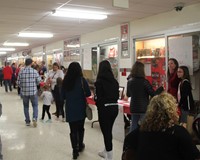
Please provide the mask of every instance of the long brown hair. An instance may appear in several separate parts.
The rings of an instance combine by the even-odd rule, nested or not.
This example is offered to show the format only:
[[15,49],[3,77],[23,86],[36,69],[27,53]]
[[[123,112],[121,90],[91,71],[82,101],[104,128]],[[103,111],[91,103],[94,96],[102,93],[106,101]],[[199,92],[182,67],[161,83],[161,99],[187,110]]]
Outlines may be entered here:
[[142,62],[136,61],[134,65],[132,66],[131,73],[131,77],[141,77],[145,78],[144,64]]

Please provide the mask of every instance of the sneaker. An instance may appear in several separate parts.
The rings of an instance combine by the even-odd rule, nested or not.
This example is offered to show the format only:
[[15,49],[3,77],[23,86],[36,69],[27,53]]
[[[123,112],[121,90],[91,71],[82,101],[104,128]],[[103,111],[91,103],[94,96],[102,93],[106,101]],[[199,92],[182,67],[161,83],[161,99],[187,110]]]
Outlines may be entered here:
[[44,119],[41,118],[40,120],[43,124],[45,122]]
[[98,155],[103,158],[106,158],[106,150],[105,149],[102,151],[98,152]]
[[26,126],[30,126],[30,122],[29,124],[27,121]]
[[53,120],[49,119],[45,122],[48,123],[52,123],[52,121]]
[[37,127],[37,122],[34,118],[33,120],[33,126],[36,127]]

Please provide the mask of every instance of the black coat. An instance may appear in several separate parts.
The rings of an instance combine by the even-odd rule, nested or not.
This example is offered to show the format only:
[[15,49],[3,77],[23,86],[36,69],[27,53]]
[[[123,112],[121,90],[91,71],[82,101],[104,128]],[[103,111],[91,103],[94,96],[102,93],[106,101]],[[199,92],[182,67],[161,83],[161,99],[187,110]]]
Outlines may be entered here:
[[192,93],[191,89],[192,91],[192,89],[191,85],[189,81],[185,79],[186,80],[181,81],[180,84],[181,82],[180,87],[180,93],[181,99],[180,97],[179,107],[187,111],[189,110],[193,110],[194,108],[194,101]]
[[95,83],[95,94],[96,92],[95,97],[96,95],[95,99],[97,107],[100,107],[105,105],[103,104],[112,103],[117,103],[117,102],[119,98],[119,85],[116,79],[112,78],[105,78],[104,77],[97,79],[97,81]]
[[131,113],[142,113],[142,114],[146,112],[148,104],[149,104],[149,96],[153,97],[155,95],[155,91],[153,90],[152,86],[147,79],[146,79],[142,77],[134,77],[130,79],[129,80],[127,84],[127,96],[130,97],[131,97],[130,108]]

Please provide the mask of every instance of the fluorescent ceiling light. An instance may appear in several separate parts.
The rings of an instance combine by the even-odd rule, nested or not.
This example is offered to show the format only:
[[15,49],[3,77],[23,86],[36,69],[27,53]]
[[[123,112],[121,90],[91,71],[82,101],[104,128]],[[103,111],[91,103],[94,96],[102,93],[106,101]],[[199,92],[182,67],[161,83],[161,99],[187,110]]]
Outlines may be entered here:
[[0,51],[15,51],[15,48],[0,48]]
[[53,37],[53,34],[49,33],[40,33],[26,32],[22,32],[17,35],[20,37],[26,37],[39,38],[49,38]]
[[86,19],[101,20],[108,18],[106,17],[108,16],[104,13],[98,12],[87,11],[79,10],[75,10],[65,9],[67,10],[61,9],[63,10],[54,10],[52,13],[53,16],[66,17],[71,18]]
[[75,44],[77,45],[67,45],[67,47],[72,48],[76,48],[80,47],[80,44]]
[[8,52],[0,51],[0,54],[6,54]]
[[16,42],[10,43],[6,42],[2,45],[7,46],[29,46],[29,44],[27,43],[16,43],[18,42],[14,43]]

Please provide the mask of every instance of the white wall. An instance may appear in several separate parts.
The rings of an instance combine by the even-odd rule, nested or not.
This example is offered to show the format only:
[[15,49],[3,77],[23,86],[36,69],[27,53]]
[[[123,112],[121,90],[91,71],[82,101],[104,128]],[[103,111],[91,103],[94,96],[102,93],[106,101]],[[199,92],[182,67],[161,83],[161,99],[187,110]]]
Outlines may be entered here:
[[136,36],[143,35],[147,34],[146,35],[158,32],[163,32],[166,30],[174,29],[178,27],[178,28],[185,27],[187,26],[191,28],[192,26],[192,24],[199,23],[200,23],[200,3],[196,5],[187,6],[189,7],[184,7],[182,11],[181,12],[177,12],[174,10],[170,11],[172,12],[168,12],[161,14],[160,14],[146,18],[140,19],[142,20],[132,21],[130,24],[130,31],[131,37]]

